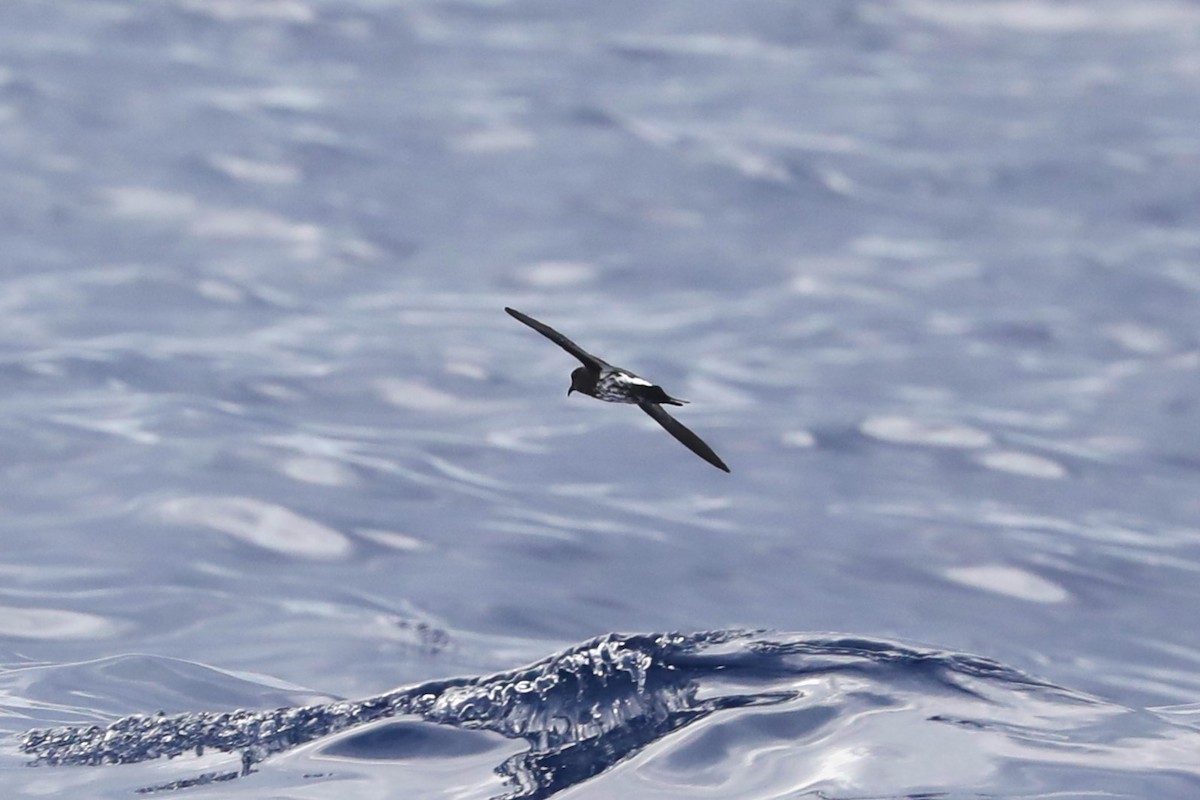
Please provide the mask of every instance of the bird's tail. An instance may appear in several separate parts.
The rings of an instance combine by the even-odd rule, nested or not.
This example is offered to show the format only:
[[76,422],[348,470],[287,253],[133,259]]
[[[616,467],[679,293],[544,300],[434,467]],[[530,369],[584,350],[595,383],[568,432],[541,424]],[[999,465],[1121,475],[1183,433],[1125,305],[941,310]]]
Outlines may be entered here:
[[689,401],[673,397],[669,395],[660,386],[653,386],[647,394],[646,400],[663,405],[682,406],[688,403]]

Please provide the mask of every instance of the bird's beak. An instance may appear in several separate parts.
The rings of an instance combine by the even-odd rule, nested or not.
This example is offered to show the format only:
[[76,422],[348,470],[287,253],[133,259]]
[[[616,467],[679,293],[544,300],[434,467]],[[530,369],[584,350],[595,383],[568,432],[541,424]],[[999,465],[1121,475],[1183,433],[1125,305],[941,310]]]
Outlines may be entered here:
[[574,391],[574,387],[573,386],[569,388],[567,392],[567,396],[571,396],[569,395]]

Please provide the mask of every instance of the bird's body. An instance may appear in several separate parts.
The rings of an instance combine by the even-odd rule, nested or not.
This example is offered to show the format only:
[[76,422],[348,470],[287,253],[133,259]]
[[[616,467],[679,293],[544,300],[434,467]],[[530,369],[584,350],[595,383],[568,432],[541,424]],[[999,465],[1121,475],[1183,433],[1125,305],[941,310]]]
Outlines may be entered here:
[[687,402],[670,396],[659,386],[621,368],[609,367],[596,370],[581,367],[572,372],[572,391],[577,391],[607,402],[634,404],[648,402],[681,406]]
[[514,309],[505,307],[507,313],[545,336],[576,357],[583,365],[572,372],[568,395],[576,391],[607,402],[636,404],[679,441],[710,464],[726,472],[731,471],[709,446],[694,433],[662,409],[662,405],[681,406],[688,402],[671,396],[661,387],[627,370],[612,365],[587,352],[556,330]]

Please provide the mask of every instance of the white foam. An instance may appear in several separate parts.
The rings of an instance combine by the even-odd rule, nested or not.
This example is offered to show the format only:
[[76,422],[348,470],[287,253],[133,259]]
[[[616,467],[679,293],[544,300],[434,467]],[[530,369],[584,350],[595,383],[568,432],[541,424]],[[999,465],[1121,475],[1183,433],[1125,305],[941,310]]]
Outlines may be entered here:
[[875,235],[860,237],[851,243],[850,248],[855,254],[872,258],[888,258],[918,261],[939,256],[945,248],[943,243],[935,240],[905,239]]
[[187,218],[195,214],[200,204],[193,196],[183,193],[166,191],[144,186],[119,186],[106,189],[102,193],[114,215],[125,218],[149,221],[173,221]]
[[181,8],[225,22],[246,21],[269,21],[295,23],[309,23],[315,21],[316,15],[312,8],[298,0],[178,0]]
[[883,441],[902,444],[910,444],[937,447],[969,449],[985,447],[992,443],[992,437],[984,431],[968,426],[955,423],[919,420],[898,416],[879,416],[866,419],[858,427],[864,435]]
[[196,525],[219,531],[261,548],[298,557],[317,559],[344,558],[353,549],[350,540],[342,533],[281,506],[248,497],[210,496],[181,497],[164,502],[159,509],[166,521],[182,525]]
[[0,606],[0,636],[24,639],[49,640],[106,638],[116,633],[118,627],[113,621],[100,616],[86,613],[56,609]]
[[543,288],[553,288],[575,286],[595,280],[596,268],[589,263],[576,261],[541,261],[519,268],[516,273],[516,279],[527,285]]
[[358,529],[356,532],[363,537],[378,544],[396,550],[409,552],[429,549],[429,545],[418,538],[399,532],[376,529]]
[[1066,601],[1069,597],[1067,590],[1058,584],[1026,570],[1000,564],[966,567],[956,567],[947,569],[944,574],[948,579],[963,585],[1032,602],[1045,603],[1058,603]]
[[802,429],[798,429],[784,432],[781,437],[781,442],[785,445],[798,448],[813,448],[816,444],[816,440],[812,433]]
[[1170,338],[1164,331],[1135,323],[1134,322],[1110,324],[1103,329],[1105,334],[1123,348],[1130,352],[1143,355],[1157,355],[1168,351],[1173,344]]
[[225,154],[211,154],[207,160],[214,168],[233,179],[245,182],[269,185],[293,185],[299,182],[301,174],[298,168],[290,164],[252,160]]
[[[99,432],[123,438],[140,444],[149,445],[158,444],[162,439],[157,433],[143,429],[144,419],[139,417],[115,417],[101,418],[94,414],[78,415],[57,414],[50,417],[56,422],[85,430]],[[114,388],[121,385],[113,383]]]
[[391,378],[376,380],[375,387],[381,399],[395,407],[408,410],[426,412],[460,412],[468,410],[470,404],[455,396],[420,381]]
[[1123,32],[1200,27],[1200,16],[1194,6],[1170,0],[1139,0],[1135,2],[1107,2],[1096,0],[1086,3],[1065,3],[1048,0],[992,0],[988,2],[964,2],[960,0],[907,0],[903,7],[909,15],[943,26],[958,28],[999,28],[1030,33],[1059,34],[1087,31],[1118,31]]
[[318,225],[294,222],[274,213],[251,208],[208,209],[196,218],[190,226],[191,232],[197,236],[224,239],[248,239],[271,240],[302,246],[316,246],[322,237],[322,228]]
[[194,236],[216,239],[264,240],[290,246],[295,257],[312,258],[319,254],[325,241],[325,230],[319,225],[294,221],[274,213],[251,207],[206,207],[191,195],[142,186],[117,186],[103,190],[102,195],[107,202],[110,213],[117,217],[134,221],[178,225]]
[[246,293],[241,288],[227,282],[211,279],[203,279],[196,284],[196,289],[199,294],[210,301],[231,304],[240,304],[246,301]]
[[449,374],[480,381],[487,380],[489,376],[488,370],[480,364],[464,360],[446,361],[443,368]]
[[1065,467],[1056,461],[1039,455],[1016,451],[993,451],[980,454],[976,460],[989,469],[1041,479],[1059,479],[1068,475]]
[[285,84],[251,89],[227,90],[213,93],[210,98],[213,105],[223,110],[236,113],[256,112],[264,109],[304,113],[316,111],[325,105],[324,98],[317,92],[305,87]]
[[296,401],[302,399],[304,395],[294,389],[278,383],[268,382],[255,382],[249,387],[255,392],[261,396],[282,401]]
[[347,486],[356,482],[355,472],[339,462],[327,459],[306,456],[288,459],[283,462],[282,467],[283,473],[294,480],[317,485],[332,486]]

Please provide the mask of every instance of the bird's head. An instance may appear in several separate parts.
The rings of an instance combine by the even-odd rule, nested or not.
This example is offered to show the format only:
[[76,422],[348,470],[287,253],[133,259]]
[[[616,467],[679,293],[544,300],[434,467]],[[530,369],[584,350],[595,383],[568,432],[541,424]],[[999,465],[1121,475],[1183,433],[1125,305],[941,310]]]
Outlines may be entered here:
[[588,370],[584,367],[579,367],[571,372],[571,384],[567,393],[568,397],[573,392],[578,390],[582,391],[588,386]]

